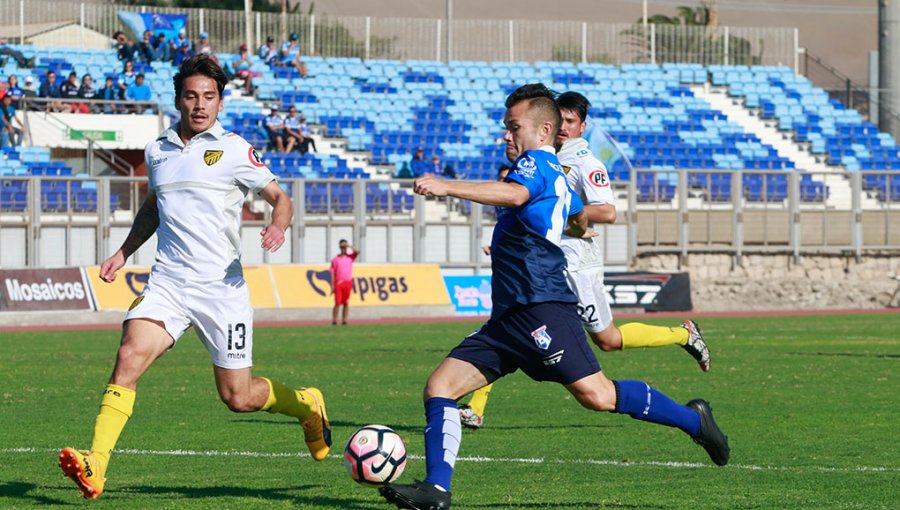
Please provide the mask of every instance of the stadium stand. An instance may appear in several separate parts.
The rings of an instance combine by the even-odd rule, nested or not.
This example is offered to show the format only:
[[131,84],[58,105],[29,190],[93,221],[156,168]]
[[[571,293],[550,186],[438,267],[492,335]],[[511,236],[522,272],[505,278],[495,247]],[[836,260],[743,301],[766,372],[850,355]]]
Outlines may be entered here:
[[[787,196],[787,174],[797,165],[692,92],[691,86],[727,87],[728,94],[764,119],[776,122],[779,129],[838,171],[900,169],[900,153],[893,138],[848,109],[787,67],[705,66],[697,64],[627,64],[620,66],[558,62],[403,61],[305,56],[310,75],[302,80],[293,68],[270,68],[257,60],[252,69],[260,73],[255,96],[229,101],[223,124],[263,150],[269,141],[259,123],[267,111],[265,104],[294,105],[326,136],[345,138],[348,150],[370,153],[371,164],[389,166],[392,171],[375,174],[351,166],[341,154],[281,154],[268,149],[263,158],[277,175],[288,178],[327,179],[385,178],[407,164],[415,147],[422,146],[427,157],[436,154],[467,179],[492,179],[497,167],[505,161],[501,121],[505,96],[517,85],[540,80],[559,90],[576,89],[592,99],[591,116],[619,142],[636,169],[673,170],[655,174],[639,174],[637,181],[639,202],[666,202],[675,197],[678,169],[711,170],[706,173],[692,173],[688,184],[710,202],[727,202],[733,198],[732,178],[721,170],[752,169],[773,171],[764,175],[745,175],[739,192],[749,201],[783,201]],[[49,70],[118,77],[122,67],[113,50],[17,47],[28,56],[39,56],[35,69],[19,69],[12,59],[0,71],[0,75],[41,78]],[[72,168],[50,161],[47,148],[22,147],[15,149],[4,148],[0,176],[69,176]],[[144,72],[154,100],[167,109],[174,101],[170,83],[176,69],[166,62],[135,65],[136,72]],[[310,186],[305,190],[308,212],[318,212],[329,203],[338,211],[352,210],[353,198],[348,188]],[[42,188],[42,203],[48,208],[96,209],[96,191],[72,188],[66,198],[55,187]],[[867,174],[863,185],[881,200],[900,200],[900,179]],[[398,192],[396,200],[388,200],[377,183],[367,188],[368,202],[382,210],[409,210],[412,206],[411,197]],[[807,175],[800,175],[801,200],[818,202],[830,195],[827,186]],[[0,208],[15,209],[22,205],[22,188],[4,181]],[[610,166],[612,180],[630,180],[629,169],[621,159]],[[234,54],[219,53],[221,62],[232,62]]]

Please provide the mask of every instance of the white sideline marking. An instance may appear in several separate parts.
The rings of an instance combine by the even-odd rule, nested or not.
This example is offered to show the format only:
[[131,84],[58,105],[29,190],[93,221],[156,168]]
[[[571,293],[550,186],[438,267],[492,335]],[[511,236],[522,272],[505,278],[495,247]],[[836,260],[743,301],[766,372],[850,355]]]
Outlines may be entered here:
[[[574,459],[570,460],[535,458],[503,458],[475,456],[471,457],[459,457],[457,461],[481,463],[538,464],[584,464],[627,467],[658,467],[695,469],[702,468],[720,468],[715,465],[704,463],[669,461],[622,461],[603,459]],[[307,453],[291,453],[236,451],[235,452],[211,450],[202,451],[192,450],[156,450],[125,449],[114,451],[118,454],[150,456],[226,457],[235,456],[257,458],[306,458],[311,456]],[[845,473],[900,473],[900,468],[863,466],[847,468],[820,466],[798,466],[794,467],[749,465],[743,464],[729,464],[726,468],[756,471],[781,471],[798,472],[807,471]],[[0,448],[0,454],[9,453],[39,453],[55,452],[59,450],[47,448],[19,447],[17,448]],[[424,460],[424,455],[407,455],[407,459]],[[343,458],[343,456],[332,454],[329,458]]]

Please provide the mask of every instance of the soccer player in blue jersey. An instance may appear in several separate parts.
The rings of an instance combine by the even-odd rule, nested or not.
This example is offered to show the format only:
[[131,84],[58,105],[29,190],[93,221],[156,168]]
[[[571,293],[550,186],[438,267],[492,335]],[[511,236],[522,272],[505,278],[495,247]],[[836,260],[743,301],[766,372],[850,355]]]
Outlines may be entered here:
[[425,176],[415,181],[415,192],[427,196],[452,196],[504,208],[494,231],[491,248],[493,312],[489,321],[454,348],[429,377],[423,394],[426,418],[425,439],[427,477],[423,481],[410,484],[387,484],[379,490],[387,501],[408,509],[448,509],[451,504],[450,484],[461,440],[461,426],[455,400],[519,369],[536,381],[553,381],[564,385],[581,405],[592,410],[627,414],[639,420],[680,428],[705,448],[715,464],[726,465],[730,452],[727,439],[715,422],[708,402],[697,399],[683,406],[641,381],[611,380],[604,375],[586,339],[576,307],[577,299],[568,286],[563,271],[566,261],[559,244],[564,229],[572,235],[583,235],[587,222],[580,199],[571,193],[553,147],[562,118],[551,91],[540,83],[517,88],[507,99],[505,116],[507,157],[515,162],[505,182],[482,182],[446,181],[434,176]]

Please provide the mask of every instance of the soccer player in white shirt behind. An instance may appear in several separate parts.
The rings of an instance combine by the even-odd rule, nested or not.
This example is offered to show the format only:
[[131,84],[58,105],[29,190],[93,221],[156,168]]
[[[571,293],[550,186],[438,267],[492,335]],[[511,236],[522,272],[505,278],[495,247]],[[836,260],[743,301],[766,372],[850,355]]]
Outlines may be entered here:
[[[709,350],[702,338],[700,329],[694,321],[686,320],[678,327],[663,327],[637,323],[628,323],[619,328],[614,325],[603,282],[603,251],[595,238],[579,239],[563,235],[561,246],[567,260],[566,274],[570,287],[579,299],[578,309],[584,326],[594,343],[604,351],[609,351],[633,348],[679,345],[692,355],[704,372],[710,369]],[[606,168],[591,152],[587,140],[581,137],[586,128],[587,113],[590,107],[588,99],[580,93],[569,91],[558,96],[557,100],[562,116],[562,123],[557,137],[558,157],[566,174],[569,186],[583,201],[589,222],[611,224],[616,220],[615,200]]]
[[259,193],[273,208],[272,222],[261,231],[261,247],[274,252],[284,244],[284,234],[292,219],[292,203],[251,145],[237,134],[226,132],[216,119],[223,108],[222,93],[228,78],[219,66],[205,54],[186,59],[175,79],[176,104],[182,119],[146,146],[145,153],[150,189],[121,248],[101,265],[100,278],[111,283],[130,256],[156,232],[158,239],[156,261],[144,292],[133,302],[125,318],[115,366],[101,399],[90,451],[80,451],[67,447],[60,452],[59,463],[64,473],[74,481],[85,498],[95,499],[103,492],[110,455],[132,411],[138,380],[154,361],[174,346],[181,335],[192,325],[211,356],[217,389],[223,402],[234,412],[266,411],[296,417],[302,425],[307,445],[315,461],[325,459],[331,444],[331,432],[321,392],[315,388],[291,389],[278,381],[252,376],[253,312],[241,267],[239,234],[242,204],[249,190]]

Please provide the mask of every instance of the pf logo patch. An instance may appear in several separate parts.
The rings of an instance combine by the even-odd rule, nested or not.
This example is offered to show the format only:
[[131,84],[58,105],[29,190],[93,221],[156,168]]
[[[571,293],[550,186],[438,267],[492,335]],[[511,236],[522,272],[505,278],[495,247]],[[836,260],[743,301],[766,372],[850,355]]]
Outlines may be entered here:
[[207,166],[211,166],[218,162],[222,158],[224,151],[220,150],[207,150],[204,152],[203,159]]
[[610,182],[605,172],[601,168],[593,171],[589,174],[588,178],[591,184],[595,187],[609,187]]
[[547,329],[546,325],[542,325],[541,327],[531,333],[535,343],[539,348],[543,350],[547,350],[551,344],[552,340],[551,336],[547,333]]
[[248,158],[251,164],[256,167],[260,168],[266,165],[263,163],[259,154],[253,147],[250,147],[248,151]]

